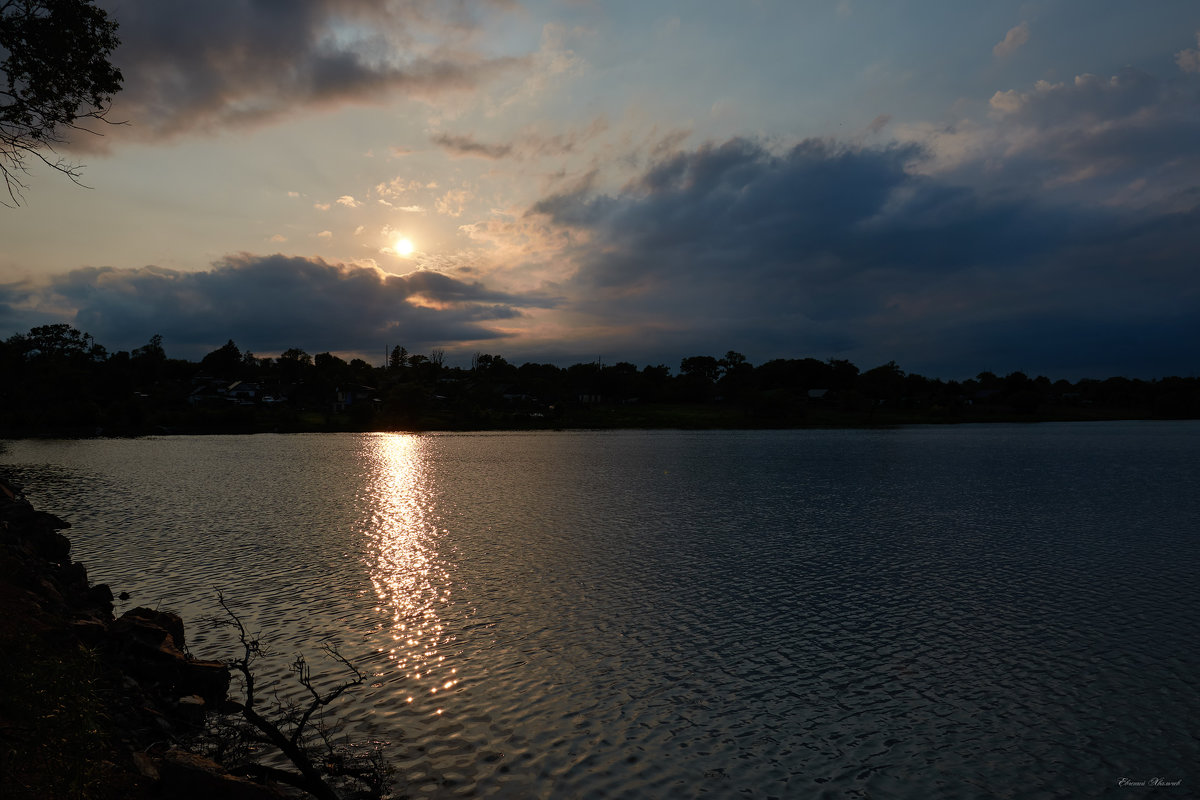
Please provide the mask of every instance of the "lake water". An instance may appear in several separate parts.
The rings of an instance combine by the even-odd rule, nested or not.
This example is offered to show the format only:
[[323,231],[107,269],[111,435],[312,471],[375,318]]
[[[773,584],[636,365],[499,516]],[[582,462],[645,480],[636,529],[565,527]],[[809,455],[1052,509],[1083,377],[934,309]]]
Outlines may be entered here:
[[[960,426],[858,431],[256,435],[68,441],[18,440],[0,444],[0,467],[25,483],[32,503],[71,521],[74,552],[96,580],[133,594],[126,604],[172,608],[189,620],[216,613],[216,588],[279,653],[263,670],[286,681],[286,664],[298,650],[320,665],[319,642],[332,641],[371,675],[338,709],[356,737],[383,741],[398,770],[397,796],[541,798],[743,798],[1186,797],[1200,792],[1200,423],[1121,423]],[[234,654],[223,634],[193,621],[188,645],[206,658]],[[1120,784],[1155,779],[1183,782],[1171,788]]]

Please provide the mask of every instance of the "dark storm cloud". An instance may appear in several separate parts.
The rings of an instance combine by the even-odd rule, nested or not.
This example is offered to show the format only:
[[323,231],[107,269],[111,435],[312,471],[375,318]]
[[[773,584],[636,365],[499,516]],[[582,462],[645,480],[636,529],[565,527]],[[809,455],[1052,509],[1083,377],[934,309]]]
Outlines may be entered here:
[[[242,255],[228,258],[205,272],[184,272],[156,267],[134,269],[82,268],[58,277],[38,293],[39,306],[76,308],[73,324],[113,350],[141,346],[155,333],[163,334],[168,352],[177,357],[198,358],[232,338],[241,346],[268,356],[294,346],[309,351],[358,351],[402,342],[411,349],[499,337],[488,323],[521,316],[522,308],[553,305],[553,301],[543,297],[516,297],[430,271],[393,276],[374,268],[329,263],[316,258]],[[0,303],[8,292],[16,294],[20,287],[0,287]]]
[[267,121],[298,107],[377,99],[394,90],[427,97],[446,91],[474,88],[488,77],[520,63],[512,59],[487,57],[471,48],[471,36],[478,27],[474,9],[505,4],[497,2],[436,3],[431,0],[291,0],[285,3],[262,0],[108,0],[102,4],[119,24],[120,47],[113,58],[125,76],[125,87],[117,97],[110,118],[132,123],[115,134],[157,138],[195,130],[212,130]]
[[583,309],[698,343],[718,342],[760,358],[805,355],[851,357],[869,366],[893,359],[914,370],[1026,369],[1103,362],[1114,338],[1174,355],[1177,370],[1184,355],[1200,356],[1195,339],[1182,344],[1172,337],[1196,328],[1200,312],[1200,283],[1192,267],[1200,235],[1200,212],[1127,212],[1101,206],[1056,205],[1032,195],[994,194],[914,173],[925,155],[917,147],[852,148],[808,140],[780,154],[742,138],[667,157],[615,195],[598,195],[587,189],[545,198],[530,209],[585,241],[568,253],[578,268],[574,282]]
[[905,165],[921,155],[913,146],[869,150],[845,148],[823,141],[806,141],[778,156],[756,143],[739,139],[677,155],[654,166],[617,196],[592,196],[586,189],[541,200],[531,209],[565,225],[593,229],[595,246],[580,254],[583,266],[577,280],[599,287],[693,280],[703,276],[759,284],[770,294],[776,283],[802,277],[806,282],[839,283],[861,273],[901,267],[912,274],[931,273],[1001,260],[1036,249],[1040,240],[1054,234],[1063,222],[1011,203],[986,204],[971,191],[909,174]]

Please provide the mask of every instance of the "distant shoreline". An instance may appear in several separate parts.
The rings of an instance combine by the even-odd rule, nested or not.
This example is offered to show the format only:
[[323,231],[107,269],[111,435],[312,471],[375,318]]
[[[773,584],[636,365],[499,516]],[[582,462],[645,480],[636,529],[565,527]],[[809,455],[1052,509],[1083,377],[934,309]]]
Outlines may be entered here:
[[621,430],[762,430],[881,429],[916,425],[1027,424],[1062,422],[1169,421],[1198,419],[1194,416],[1158,416],[1126,409],[1060,409],[1055,413],[1022,414],[1001,409],[956,410],[952,413],[880,408],[864,412],[822,408],[791,419],[757,419],[736,408],[717,406],[664,406],[648,404],[640,406],[603,406],[578,409],[562,417],[544,418],[505,414],[473,424],[462,424],[430,417],[410,426],[374,426],[339,415],[290,416],[285,418],[272,414],[240,415],[234,420],[211,415],[193,421],[181,419],[178,425],[115,429],[82,426],[0,427],[0,438],[13,439],[38,438],[132,438],[161,435],[195,436],[270,433],[436,433]]
[[1015,372],[1002,376],[987,371],[964,381],[945,381],[907,372],[892,361],[864,371],[846,359],[779,358],[754,366],[740,353],[682,358],[677,371],[663,365],[638,367],[632,363],[512,364],[499,355],[476,353],[469,369],[444,365],[440,351],[423,357],[395,346],[383,367],[357,359],[347,362],[328,352],[312,356],[293,347],[274,359],[242,352],[231,340],[196,363],[167,358],[157,335],[144,347],[110,354],[87,334],[63,324],[38,327],[0,342],[0,359],[7,379],[0,389],[0,436],[131,436],[167,434],[284,432],[659,429],[702,430],[864,428],[927,424],[1200,418],[1200,377],[1081,379],[1073,382]]

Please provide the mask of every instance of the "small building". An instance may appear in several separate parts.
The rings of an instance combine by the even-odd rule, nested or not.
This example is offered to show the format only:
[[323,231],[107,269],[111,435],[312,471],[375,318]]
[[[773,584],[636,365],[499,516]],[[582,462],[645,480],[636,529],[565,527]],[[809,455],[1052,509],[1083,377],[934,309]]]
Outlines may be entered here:
[[262,393],[262,390],[259,384],[245,381],[236,381],[226,387],[225,394],[228,399],[235,403],[243,405],[254,404]]
[[339,412],[345,411],[352,407],[378,401],[376,388],[360,385],[340,385],[335,390],[333,410]]

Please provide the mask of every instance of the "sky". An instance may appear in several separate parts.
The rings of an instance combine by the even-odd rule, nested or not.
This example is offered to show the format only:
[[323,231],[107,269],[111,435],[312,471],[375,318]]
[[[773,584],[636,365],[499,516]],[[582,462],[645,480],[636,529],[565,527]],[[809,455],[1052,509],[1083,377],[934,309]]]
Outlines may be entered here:
[[379,362],[394,345],[467,364],[473,352],[501,354],[511,362],[667,364],[734,349],[756,365],[775,358],[849,359],[864,370],[888,362],[929,377],[961,380],[984,371],[1068,377],[1200,375],[1200,3],[1185,2],[886,0],[662,0],[658,2],[514,0],[103,0],[123,42],[112,58],[126,78],[99,135],[77,135],[61,154],[83,166],[84,189],[48,169],[33,170],[19,208],[0,208],[0,338],[56,321],[70,323],[113,351],[135,349],[158,333],[169,356],[197,360],[232,338],[242,350],[269,357],[293,347]]

